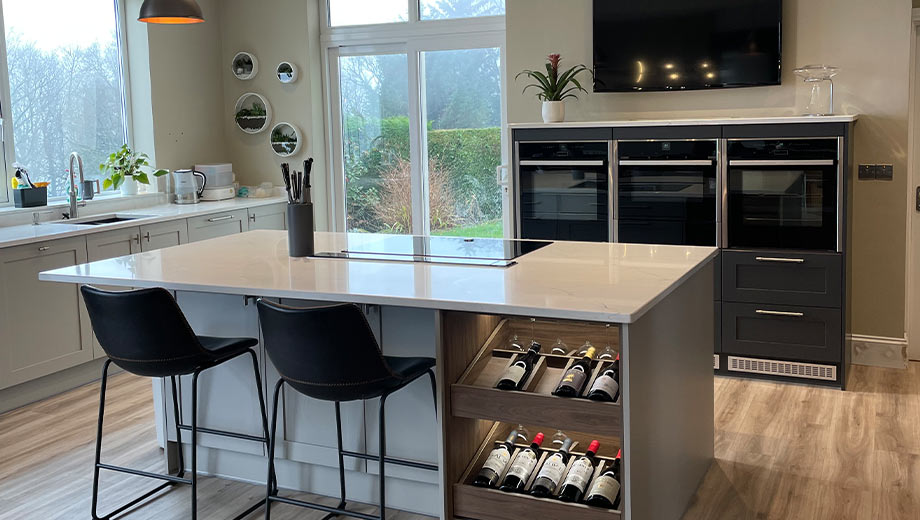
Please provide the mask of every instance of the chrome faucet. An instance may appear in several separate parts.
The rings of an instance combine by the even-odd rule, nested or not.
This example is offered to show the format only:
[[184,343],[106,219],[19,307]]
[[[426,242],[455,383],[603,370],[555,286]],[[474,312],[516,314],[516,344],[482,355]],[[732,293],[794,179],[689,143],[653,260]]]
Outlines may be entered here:
[[79,177],[81,190],[85,179],[84,176],[83,162],[81,156],[76,152],[72,152],[70,156],[69,165],[69,179],[70,183],[69,200],[70,205],[69,212],[65,217],[69,219],[77,218],[77,208],[87,205],[84,201],[78,204],[77,200],[78,195],[74,177],[75,172],[74,168],[75,162],[79,169]]

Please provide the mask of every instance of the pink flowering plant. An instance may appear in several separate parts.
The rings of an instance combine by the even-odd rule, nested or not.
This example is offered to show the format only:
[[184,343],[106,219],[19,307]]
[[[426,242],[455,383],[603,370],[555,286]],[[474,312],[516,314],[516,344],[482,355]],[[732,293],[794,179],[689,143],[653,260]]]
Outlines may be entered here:
[[550,54],[545,65],[546,72],[534,70],[524,70],[514,78],[517,79],[523,75],[534,81],[524,87],[523,92],[531,88],[537,88],[537,97],[543,101],[562,101],[568,98],[577,98],[577,91],[587,93],[577,78],[579,74],[586,72],[593,77],[592,72],[585,65],[581,64],[572,67],[560,73],[559,66],[562,59],[560,54]]

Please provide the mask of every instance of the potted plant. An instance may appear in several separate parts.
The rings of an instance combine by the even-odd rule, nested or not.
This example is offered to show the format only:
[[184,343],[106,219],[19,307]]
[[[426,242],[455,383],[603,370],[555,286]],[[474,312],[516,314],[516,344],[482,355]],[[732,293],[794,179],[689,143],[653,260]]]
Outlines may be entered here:
[[[137,183],[149,185],[150,181],[147,173],[142,172],[140,168],[150,166],[148,156],[142,153],[138,153],[130,149],[127,145],[123,145],[119,150],[109,155],[106,161],[99,166],[100,171],[107,176],[103,182],[103,189],[121,190],[123,195],[137,195]],[[160,169],[153,172],[152,176],[159,177],[169,173],[165,170]]]
[[251,130],[257,130],[262,128],[265,124],[267,115],[266,108],[262,105],[254,101],[250,108],[241,108],[236,114],[235,118],[237,123],[242,129]]
[[547,123],[562,122],[565,117],[565,98],[577,98],[577,92],[587,92],[576,77],[584,71],[593,76],[592,72],[583,64],[576,65],[562,72],[558,71],[561,60],[561,54],[550,54],[545,65],[546,72],[531,70],[524,70],[515,77],[526,76],[535,82],[524,86],[523,93],[532,88],[538,89],[537,96],[543,103],[542,108],[543,121]]
[[285,134],[282,128],[277,128],[272,132],[271,139],[271,145],[276,152],[280,154],[292,154],[296,148],[297,142],[297,136]]

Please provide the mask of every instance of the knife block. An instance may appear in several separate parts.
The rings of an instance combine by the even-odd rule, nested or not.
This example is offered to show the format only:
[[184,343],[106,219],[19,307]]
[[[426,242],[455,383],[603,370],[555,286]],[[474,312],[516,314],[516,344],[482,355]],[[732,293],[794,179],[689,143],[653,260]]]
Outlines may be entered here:
[[314,246],[314,216],[312,203],[305,203],[301,204],[289,204],[287,207],[287,222],[288,234],[289,256],[296,258],[314,256],[315,251]]

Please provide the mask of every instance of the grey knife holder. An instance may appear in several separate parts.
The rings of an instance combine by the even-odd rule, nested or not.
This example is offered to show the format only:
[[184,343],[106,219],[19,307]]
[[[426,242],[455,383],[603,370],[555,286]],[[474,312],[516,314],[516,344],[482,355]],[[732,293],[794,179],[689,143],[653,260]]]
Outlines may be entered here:
[[314,216],[312,203],[306,203],[302,204],[289,204],[287,207],[287,220],[288,234],[289,256],[297,258],[314,256]]
[[47,187],[35,187],[37,188],[17,189],[13,190],[14,207],[19,208],[25,208],[45,206],[47,205],[48,197],[48,192]]

